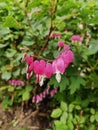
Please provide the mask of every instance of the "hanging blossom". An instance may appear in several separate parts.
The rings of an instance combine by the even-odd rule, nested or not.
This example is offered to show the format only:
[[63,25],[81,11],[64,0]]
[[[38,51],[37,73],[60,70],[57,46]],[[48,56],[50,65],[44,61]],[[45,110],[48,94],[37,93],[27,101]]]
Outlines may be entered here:
[[72,51],[70,50],[68,49],[70,49],[68,45],[66,45],[68,46],[64,45],[64,51],[58,56],[56,60],[54,60],[52,64],[53,70],[53,74],[56,74],[56,79],[59,83],[61,80],[61,74],[63,74],[66,70],[66,69],[71,62],[73,62],[74,58],[74,55]]
[[47,95],[51,95],[49,96],[52,97],[57,93],[57,88],[55,88],[49,91],[50,87],[49,85],[44,91],[32,97],[32,101],[33,103],[37,102],[35,103],[39,103],[45,98],[46,98]]
[[52,63],[47,62],[44,60],[34,60],[34,58],[30,56],[26,55],[25,54],[25,59],[27,64],[26,71],[27,79],[30,79],[33,72],[34,72],[35,76],[36,74],[36,78],[37,84],[38,82],[41,87],[44,83],[45,78],[52,78],[50,77],[54,74],[56,75],[56,79],[59,83],[61,80],[61,75],[65,72],[67,67],[68,67],[71,62],[73,62],[74,58],[74,54],[73,53],[70,49],[69,45],[65,45],[64,42],[60,41],[59,43],[58,41],[58,47],[61,47],[62,49],[61,53],[60,53],[56,59],[54,59]]
[[43,85],[45,77],[46,78],[51,78],[52,74],[52,67],[51,63],[49,63],[47,62],[46,64],[45,60],[39,60],[41,61],[35,60],[34,63],[34,72],[36,75],[36,80],[39,84],[41,87]]
[[77,35],[73,35],[71,38],[71,40],[75,42],[80,42],[81,44],[83,40],[81,36]]
[[11,85],[18,86],[24,86],[24,82],[20,80],[18,80],[12,79],[14,80],[9,80],[9,84]]
[[42,101],[49,93],[50,86],[48,86],[44,91],[38,94],[33,96],[32,99],[33,104],[34,102],[38,103]]
[[36,75],[36,80],[40,85],[41,87],[43,85],[44,79],[44,75],[46,62],[43,60],[37,61],[39,60],[35,60],[34,63],[34,72]]

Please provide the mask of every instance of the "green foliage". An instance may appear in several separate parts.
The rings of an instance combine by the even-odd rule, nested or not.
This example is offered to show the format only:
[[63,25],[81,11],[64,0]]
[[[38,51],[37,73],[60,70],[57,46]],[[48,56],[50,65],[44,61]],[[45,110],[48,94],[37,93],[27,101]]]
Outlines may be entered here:
[[[93,128],[94,130],[95,126],[93,125],[92,124],[92,123],[95,124],[97,123],[98,115],[96,114],[98,114],[97,110],[96,112],[95,109],[91,108],[90,111],[88,108],[88,112],[85,108],[81,108],[81,106],[79,105],[75,105],[74,103],[68,104],[65,102],[61,102],[60,107],[61,108],[57,108],[52,112],[51,117],[54,118],[54,116],[52,116],[54,112],[55,111],[59,109],[62,109],[62,113],[58,116],[58,119],[55,119],[54,122],[54,130],[57,130],[61,128],[62,130],[66,129],[64,130],[74,130],[76,127],[76,129],[78,128],[87,130],[87,126],[89,129]],[[81,109],[76,109],[79,108]]]
[[62,113],[62,112],[60,108],[55,109],[52,113],[51,116],[51,117],[56,118],[60,117]]
[[78,78],[72,77],[71,77],[70,81],[71,79],[70,92],[72,95],[76,90],[80,88],[80,84],[81,85],[85,86],[85,79],[84,81],[82,77],[76,77]]

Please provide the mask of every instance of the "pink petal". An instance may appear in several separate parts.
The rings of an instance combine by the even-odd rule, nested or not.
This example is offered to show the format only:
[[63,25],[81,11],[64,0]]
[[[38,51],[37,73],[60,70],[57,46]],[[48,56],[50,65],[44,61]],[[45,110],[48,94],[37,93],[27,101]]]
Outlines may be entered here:
[[26,59],[27,64],[30,65],[33,61],[33,57],[29,56],[27,56]]
[[44,60],[40,60],[40,62],[38,67],[39,71],[38,74],[43,75],[44,75],[45,68],[46,62]]
[[54,60],[52,64],[53,75],[54,73],[55,75],[57,68],[56,64],[57,62],[58,61]]
[[64,73],[65,68],[63,59],[62,58],[58,58],[56,64],[57,62],[56,66],[57,64],[57,70],[61,72],[62,73]]
[[30,73],[32,71],[34,67],[34,63],[32,62],[29,67],[28,70]]
[[35,74],[38,74],[39,68],[39,62],[40,61],[36,60],[34,62],[34,70]]
[[51,63],[47,63],[45,69],[45,74],[47,78],[50,78],[51,77],[53,72],[52,65]]
[[64,42],[60,41],[59,40],[58,45],[59,47],[63,47],[64,46]]

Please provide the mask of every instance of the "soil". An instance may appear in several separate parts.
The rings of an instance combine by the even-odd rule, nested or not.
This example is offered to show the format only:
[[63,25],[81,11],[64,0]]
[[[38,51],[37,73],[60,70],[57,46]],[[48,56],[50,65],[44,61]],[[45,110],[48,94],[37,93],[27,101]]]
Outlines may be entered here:
[[2,108],[0,104],[0,130],[52,130],[52,124],[49,118],[50,112],[52,110],[49,110],[49,106],[45,104],[40,104],[42,105],[38,107],[41,108],[37,110],[33,107],[29,106],[25,104],[26,105],[22,104],[24,105],[17,106],[12,108],[13,109],[7,110]]

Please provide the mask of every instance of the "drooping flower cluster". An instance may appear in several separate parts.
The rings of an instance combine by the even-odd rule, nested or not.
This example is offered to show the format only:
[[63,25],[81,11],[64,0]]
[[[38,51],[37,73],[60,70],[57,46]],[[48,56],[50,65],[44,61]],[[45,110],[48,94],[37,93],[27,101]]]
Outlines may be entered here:
[[64,44],[65,43],[59,43],[58,46],[62,48],[63,48],[63,50],[58,56],[56,59],[54,59],[52,63],[48,62],[44,60],[34,60],[33,57],[29,56],[26,55],[25,57],[27,65],[26,73],[27,79],[31,79],[30,78],[33,72],[35,73],[36,77],[37,84],[38,82],[41,87],[44,83],[44,79],[47,78],[52,78],[50,77],[54,74],[56,75],[56,79],[59,83],[61,80],[61,74],[63,74],[66,70],[66,69],[71,62],[73,62],[74,58],[73,52],[71,51],[69,46]]
[[49,85],[44,91],[32,97],[32,101],[34,104],[34,102],[38,103],[42,101],[47,95],[50,95],[52,98],[57,92],[57,88],[55,88],[49,91],[50,87]]
[[19,80],[18,80],[12,79],[14,80],[9,80],[9,84],[11,85],[18,86],[24,86],[25,85],[23,81]]

